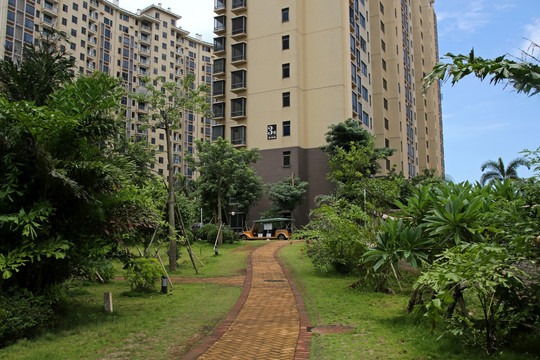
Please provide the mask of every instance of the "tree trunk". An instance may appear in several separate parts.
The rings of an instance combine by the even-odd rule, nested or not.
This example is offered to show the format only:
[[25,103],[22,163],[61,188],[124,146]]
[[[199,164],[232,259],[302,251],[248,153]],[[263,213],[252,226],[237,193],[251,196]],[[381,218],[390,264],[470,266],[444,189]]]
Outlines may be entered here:
[[[221,227],[222,225],[222,212],[221,195],[220,184],[218,184],[218,188],[217,195],[218,199],[216,200],[218,201],[217,206],[217,218],[218,226]],[[218,231],[218,245],[222,245],[223,242],[222,231]]]
[[175,229],[175,211],[174,174],[173,159],[169,119],[164,118],[165,125],[167,157],[168,177],[168,201],[167,199],[169,231],[168,229],[169,244],[169,248],[168,250],[170,271],[176,271],[177,267],[177,247]]

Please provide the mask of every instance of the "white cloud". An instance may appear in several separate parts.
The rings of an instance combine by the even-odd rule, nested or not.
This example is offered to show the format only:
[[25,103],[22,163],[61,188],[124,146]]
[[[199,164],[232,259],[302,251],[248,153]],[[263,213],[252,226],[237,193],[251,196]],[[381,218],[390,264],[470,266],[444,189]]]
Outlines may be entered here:
[[527,51],[530,45],[530,41],[539,45],[540,45],[540,18],[534,18],[531,23],[524,25],[524,40],[521,45],[521,49]]

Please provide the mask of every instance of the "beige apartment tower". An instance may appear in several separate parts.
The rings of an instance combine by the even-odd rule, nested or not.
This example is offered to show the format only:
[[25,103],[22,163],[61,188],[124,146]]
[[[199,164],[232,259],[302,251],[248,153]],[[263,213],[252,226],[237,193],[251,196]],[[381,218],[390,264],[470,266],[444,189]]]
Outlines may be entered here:
[[[187,73],[195,74],[196,85],[212,83],[212,45],[202,41],[200,36],[191,37],[189,32],[176,25],[180,16],[158,5],[152,5],[135,13],[119,7],[119,1],[89,0],[0,0],[0,58],[21,59],[24,43],[31,44],[39,37],[53,29],[65,32],[69,38],[66,51],[75,59],[78,73],[100,71],[122,79],[124,87],[128,93],[139,91],[143,86],[142,78],[149,75],[154,81],[158,77],[164,77],[166,81],[178,81]],[[121,101],[125,107],[126,131],[128,136],[155,146],[157,151],[154,169],[159,174],[166,174],[165,134],[163,129],[152,127],[147,129],[141,126],[143,117],[149,115],[147,104],[137,102],[127,96]],[[182,129],[173,133],[174,171],[192,177],[191,172],[184,160],[184,151],[193,152],[195,139],[210,140],[212,120],[186,110],[183,114]]]
[[[411,178],[424,168],[436,169],[437,174],[444,175],[439,87],[434,87],[422,96],[420,78],[437,59],[436,22],[432,0],[279,0],[273,1],[215,0],[213,85],[214,139],[220,136],[228,139],[237,147],[259,148],[262,158],[255,167],[265,182],[276,182],[292,176],[309,182],[308,202],[296,211],[295,217],[300,225],[306,223],[310,209],[314,209],[314,197],[332,192],[332,186],[326,179],[328,168],[326,155],[319,149],[325,144],[325,135],[330,125],[352,118],[360,125],[377,136],[377,145],[395,148],[396,152],[382,168],[385,173],[393,167]],[[264,200],[253,212],[252,217],[269,208]]]

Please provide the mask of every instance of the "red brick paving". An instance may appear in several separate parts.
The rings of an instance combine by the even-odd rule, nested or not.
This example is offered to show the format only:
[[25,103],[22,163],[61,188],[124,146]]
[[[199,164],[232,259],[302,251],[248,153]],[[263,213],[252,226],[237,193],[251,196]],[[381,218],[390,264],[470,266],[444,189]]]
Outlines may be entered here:
[[265,359],[269,360],[288,359],[309,359],[311,334],[307,332],[310,322],[307,312],[297,288],[286,269],[277,257],[277,252],[289,242],[275,241],[256,249],[249,254],[247,271],[242,294],[225,320],[197,347],[185,356],[184,360],[204,359],[217,360],[242,359]]

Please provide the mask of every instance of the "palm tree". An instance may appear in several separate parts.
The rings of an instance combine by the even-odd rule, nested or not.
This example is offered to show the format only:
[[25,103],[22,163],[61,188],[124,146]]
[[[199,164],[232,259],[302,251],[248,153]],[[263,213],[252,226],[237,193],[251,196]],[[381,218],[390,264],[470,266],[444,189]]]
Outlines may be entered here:
[[517,170],[518,166],[526,166],[529,168],[528,162],[523,158],[517,158],[511,161],[507,167],[505,168],[504,164],[500,156],[497,161],[490,160],[483,163],[481,167],[481,171],[484,172],[487,168],[490,171],[483,173],[480,179],[480,183],[483,185],[490,182],[494,180],[504,180],[508,178],[514,179],[518,179]]

